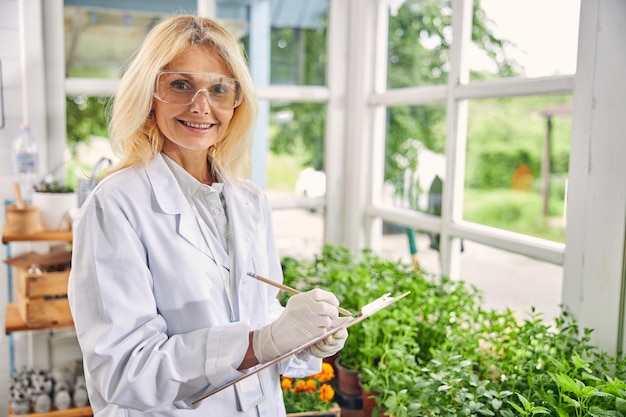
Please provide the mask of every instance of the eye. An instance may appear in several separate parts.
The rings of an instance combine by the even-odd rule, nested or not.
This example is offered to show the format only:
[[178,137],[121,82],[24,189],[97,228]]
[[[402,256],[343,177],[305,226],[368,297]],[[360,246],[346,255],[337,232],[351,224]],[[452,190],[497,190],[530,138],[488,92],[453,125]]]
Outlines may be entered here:
[[222,83],[219,83],[212,85],[210,89],[210,93],[216,95],[221,96],[225,96],[231,93],[232,92],[232,88],[226,84]]
[[176,80],[170,83],[170,88],[177,90],[183,91],[192,89],[189,82],[184,80]]

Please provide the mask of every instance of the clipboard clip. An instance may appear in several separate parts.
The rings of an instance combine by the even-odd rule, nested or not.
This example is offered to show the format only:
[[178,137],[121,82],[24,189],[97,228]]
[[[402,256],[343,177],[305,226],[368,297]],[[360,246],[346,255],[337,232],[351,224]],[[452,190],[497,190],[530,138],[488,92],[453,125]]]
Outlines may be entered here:
[[386,307],[394,303],[398,300],[408,295],[411,291],[408,291],[396,297],[391,297],[389,292],[376,299],[369,303],[361,307],[360,311],[355,317],[355,319],[361,317],[366,318]]

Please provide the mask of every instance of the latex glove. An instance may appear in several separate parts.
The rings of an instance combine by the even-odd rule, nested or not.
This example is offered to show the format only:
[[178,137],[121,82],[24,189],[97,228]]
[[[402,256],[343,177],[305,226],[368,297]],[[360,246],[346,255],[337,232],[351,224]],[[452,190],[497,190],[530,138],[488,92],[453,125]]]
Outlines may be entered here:
[[290,297],[281,315],[273,322],[253,332],[253,351],[260,363],[266,363],[323,334],[332,327],[333,321],[338,318],[338,300],[332,293],[319,289],[313,289]]
[[320,358],[324,358],[332,356],[338,352],[342,349],[348,336],[348,332],[346,328],[341,328],[340,330],[308,348],[309,353],[314,356]]

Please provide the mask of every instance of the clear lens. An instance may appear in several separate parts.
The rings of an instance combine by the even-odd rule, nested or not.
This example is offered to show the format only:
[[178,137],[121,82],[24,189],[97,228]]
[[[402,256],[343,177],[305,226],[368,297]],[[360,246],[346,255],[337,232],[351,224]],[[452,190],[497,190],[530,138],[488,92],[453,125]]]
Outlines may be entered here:
[[204,93],[212,107],[220,109],[231,109],[237,107],[240,103],[239,83],[233,79],[220,74],[210,73],[166,72],[162,72],[157,76],[155,97],[160,100],[167,103],[184,105],[192,103],[198,98],[200,94]]

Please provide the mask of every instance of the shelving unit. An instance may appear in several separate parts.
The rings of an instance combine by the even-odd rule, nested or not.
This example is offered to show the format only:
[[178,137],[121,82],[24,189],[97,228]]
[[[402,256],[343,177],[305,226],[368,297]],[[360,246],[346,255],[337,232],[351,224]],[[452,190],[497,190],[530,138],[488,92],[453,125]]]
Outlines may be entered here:
[[[64,322],[48,324],[44,326],[31,326],[23,320],[17,304],[10,301],[7,305],[5,319],[5,334],[9,335],[14,332],[23,331],[44,330],[73,327],[73,323],[69,322]],[[42,242],[47,241],[72,242],[72,231],[44,231],[28,235],[8,233],[3,229],[2,238],[2,243],[7,244],[11,242]],[[66,410],[54,410],[44,414],[38,413],[20,414],[19,417],[88,417],[93,416],[93,412],[90,406],[80,407],[70,408]],[[18,417],[9,409],[8,417]]]
[[[5,325],[5,334],[9,334],[18,331],[40,330],[73,327],[73,323],[70,321],[48,324],[43,326],[31,326],[21,317],[18,306],[10,300],[6,307]],[[40,242],[47,241],[51,241],[72,242],[72,234],[71,230],[65,231],[43,231],[33,234],[26,235],[22,234],[8,233],[3,229],[2,240],[3,244],[7,244],[11,242],[31,242],[36,241]]]

